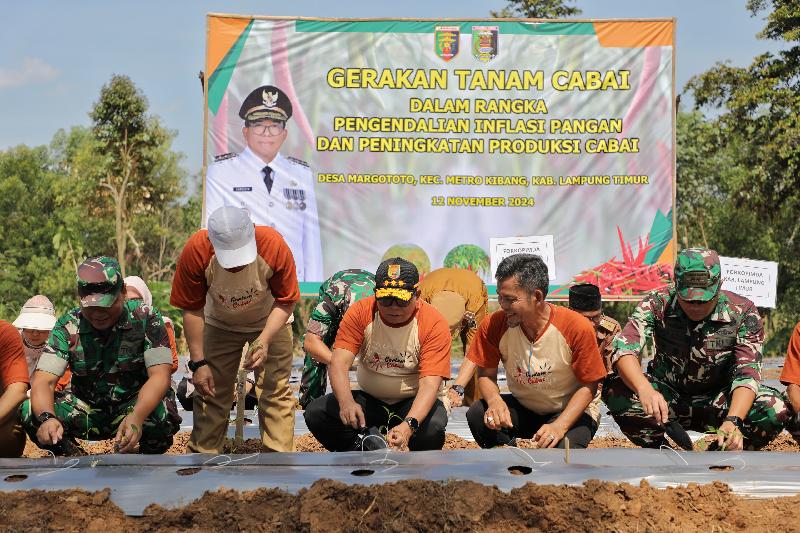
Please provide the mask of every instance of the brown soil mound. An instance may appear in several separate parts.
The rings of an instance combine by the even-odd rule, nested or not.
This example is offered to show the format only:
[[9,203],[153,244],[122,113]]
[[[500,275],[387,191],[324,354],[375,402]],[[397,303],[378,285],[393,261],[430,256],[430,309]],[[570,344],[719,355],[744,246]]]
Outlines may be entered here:
[[327,451],[314,437],[311,433],[307,433],[295,438],[295,449],[299,452],[316,452],[327,453]]
[[607,437],[596,437],[589,443],[588,447],[589,449],[598,448],[640,448],[626,438],[621,436],[619,437],[609,436]]
[[795,452],[800,452],[800,445],[789,434],[783,433],[761,450],[763,451],[772,451]]
[[142,517],[126,517],[118,507],[108,500],[109,491],[90,493],[75,490],[54,492],[26,491],[6,493],[0,501],[3,530],[34,531],[49,530],[56,526],[61,531],[209,531],[303,531],[316,532],[339,531],[440,531],[444,530],[500,532],[523,530],[560,531],[712,531],[717,530],[800,531],[800,496],[767,500],[747,500],[732,495],[722,483],[664,490],[652,488],[645,481],[639,486],[591,481],[580,487],[537,485],[529,484],[508,493],[470,481],[441,483],[432,481],[412,480],[374,486],[351,486],[328,480],[321,480],[294,495],[275,489],[262,489],[242,493],[231,490],[205,493],[202,498],[182,508],[169,510],[150,505]]
[[[625,437],[608,437],[597,437],[591,441],[588,448],[638,448]],[[762,450],[771,451],[800,452],[800,445],[785,433],[780,435]],[[307,433],[295,438],[295,447],[297,452],[314,452],[327,453],[323,446],[315,439],[311,433]],[[261,451],[261,439],[246,439],[240,447],[234,446],[233,441],[229,439],[225,446],[225,453],[237,453],[242,454],[257,453]],[[113,453],[113,440],[104,441],[79,441],[83,450],[87,454],[100,454]],[[446,433],[446,438],[443,450],[480,449],[474,441],[467,440],[454,434]],[[174,436],[174,445],[165,453],[171,455],[179,455],[187,453],[187,445],[189,437],[189,432],[180,432]],[[28,439],[23,456],[27,458],[40,458],[50,455],[36,446]],[[518,439],[518,447],[523,448],[534,448],[533,440],[527,439]]]

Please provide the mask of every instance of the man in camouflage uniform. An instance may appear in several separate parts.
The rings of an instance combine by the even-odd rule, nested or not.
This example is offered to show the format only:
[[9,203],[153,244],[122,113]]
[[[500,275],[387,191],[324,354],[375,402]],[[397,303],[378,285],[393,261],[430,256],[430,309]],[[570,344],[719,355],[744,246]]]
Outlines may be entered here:
[[332,356],[331,348],[335,340],[341,320],[350,305],[361,299],[372,295],[375,288],[375,278],[373,273],[358,269],[349,269],[338,272],[321,284],[319,291],[319,300],[309,319],[303,341],[303,346],[306,353],[301,382],[299,403],[305,409],[308,404],[315,399],[325,395],[327,388],[327,369]]
[[569,292],[569,301],[568,305],[570,309],[579,313],[591,321],[596,333],[598,346],[607,371],[611,371],[611,364],[612,342],[615,337],[621,330],[620,324],[614,319],[604,314],[602,310],[602,300],[598,285],[584,283],[571,286]]
[[[758,311],[750,300],[720,288],[720,268],[718,254],[712,250],[695,248],[680,251],[674,270],[675,286],[653,292],[639,304],[626,326],[613,342],[612,364],[617,374],[608,378],[603,388],[603,399],[625,435],[636,444],[645,447],[658,447],[665,443],[665,423],[676,421],[685,429],[702,432],[718,427],[718,444],[728,450],[761,448],[779,434],[788,416],[788,411],[779,391],[761,384],[761,354],[764,332]],[[652,340],[655,354],[646,374],[642,373],[639,358],[642,348]]]
[[[75,438],[97,440],[114,438],[120,453],[133,452],[138,442],[140,453],[163,453],[170,447],[181,422],[170,387],[172,356],[167,332],[160,312],[140,301],[126,301],[124,294],[124,283],[117,260],[107,257],[89,258],[78,267],[77,281],[80,306],[71,310],[57,321],[35,371],[31,397],[20,406],[22,423],[30,438],[39,446],[63,454]],[[54,392],[56,383],[69,366],[73,374],[71,392]]]

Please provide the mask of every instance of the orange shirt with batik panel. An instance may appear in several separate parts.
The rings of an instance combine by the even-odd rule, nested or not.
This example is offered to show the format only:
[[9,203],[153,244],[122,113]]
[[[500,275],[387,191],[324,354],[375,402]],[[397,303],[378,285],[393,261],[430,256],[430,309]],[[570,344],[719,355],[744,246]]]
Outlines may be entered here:
[[361,390],[382,401],[390,404],[415,396],[419,388],[419,379],[428,376],[437,376],[448,380],[450,376],[450,355],[451,339],[447,323],[437,310],[425,302],[417,300],[415,313],[407,322],[397,325],[387,324],[381,319],[375,296],[359,300],[349,308],[342,320],[333,348],[346,350],[358,357],[357,381]]
[[[562,412],[575,392],[582,386],[590,384],[606,377],[606,371],[597,344],[595,332],[590,321],[581,315],[566,308],[548,304],[550,311],[549,321],[535,340],[529,339],[520,326],[509,327],[505,313],[498,311],[490,315],[480,326],[476,338],[468,353],[468,358],[480,367],[497,368],[501,360],[506,371],[508,387],[513,396],[525,407],[538,414],[543,415]],[[596,398],[585,411],[595,420],[599,420],[599,408]]]

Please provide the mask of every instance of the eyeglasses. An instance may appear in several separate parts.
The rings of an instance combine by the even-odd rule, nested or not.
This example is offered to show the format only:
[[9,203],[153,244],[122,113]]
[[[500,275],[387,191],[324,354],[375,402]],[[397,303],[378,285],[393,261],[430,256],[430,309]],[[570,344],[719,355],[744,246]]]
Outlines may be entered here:
[[278,123],[271,123],[263,124],[261,123],[248,126],[249,129],[253,131],[256,135],[263,136],[266,134],[269,136],[277,136],[281,134],[285,129],[284,123],[276,122]]
[[413,298],[409,298],[409,300],[402,300],[392,296],[387,297],[379,298],[377,300],[378,304],[382,307],[390,307],[395,304],[397,307],[404,308],[409,306]]

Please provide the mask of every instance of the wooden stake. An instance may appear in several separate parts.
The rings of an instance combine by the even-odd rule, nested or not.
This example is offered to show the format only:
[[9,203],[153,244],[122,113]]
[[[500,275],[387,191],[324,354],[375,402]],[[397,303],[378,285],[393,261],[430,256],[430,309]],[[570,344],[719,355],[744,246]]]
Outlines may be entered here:
[[237,402],[234,445],[238,448],[243,444],[244,410],[245,412],[245,387],[247,372],[243,367],[246,358],[249,352],[249,343],[245,343],[243,349],[237,374],[236,389]]
[[565,463],[569,464],[570,460],[570,446],[569,439],[568,437],[564,437],[565,449]]

